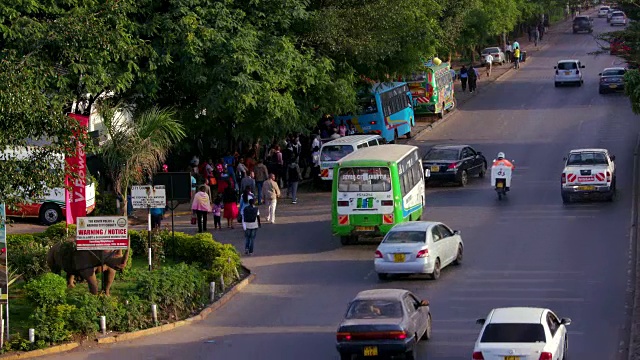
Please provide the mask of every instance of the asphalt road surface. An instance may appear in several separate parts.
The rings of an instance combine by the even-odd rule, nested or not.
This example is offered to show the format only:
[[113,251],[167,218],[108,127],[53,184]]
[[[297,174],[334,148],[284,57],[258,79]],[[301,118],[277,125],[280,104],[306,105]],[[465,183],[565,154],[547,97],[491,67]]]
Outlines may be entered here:
[[[624,95],[598,95],[598,73],[616,60],[607,54],[596,57],[586,54],[598,48],[593,36],[586,34],[575,35],[566,30],[547,37],[554,44],[539,52],[518,71],[483,89],[444,123],[413,141],[423,148],[436,143],[469,143],[489,157],[502,150],[517,166],[508,200],[499,202],[487,179],[474,179],[467,188],[439,187],[427,189],[427,219],[442,221],[461,231],[466,246],[463,266],[445,269],[437,283],[420,277],[379,282],[373,270],[374,243],[344,247],[329,233],[329,194],[303,195],[297,207],[281,202],[278,225],[266,225],[257,233],[256,254],[245,262],[257,275],[257,280],[206,321],[132,342],[56,355],[50,359],[202,359],[273,360],[303,358],[309,360],[336,359],[335,331],[350,299],[360,290],[387,287],[407,288],[432,302],[434,339],[419,345],[420,359],[470,359],[479,328],[474,321],[498,306],[539,306],[552,308],[559,316],[573,318],[569,331],[569,355],[575,359],[621,359],[627,339],[625,307],[627,292],[633,153],[639,126]],[[617,156],[619,194],[616,201],[562,205],[559,188],[562,159],[568,150],[583,147],[606,147]],[[558,59],[579,58],[586,66],[584,87],[553,88],[553,67]],[[241,246],[241,232],[223,230],[214,236]],[[605,19],[595,19],[596,31],[608,31]],[[531,54],[530,45],[522,44]]]

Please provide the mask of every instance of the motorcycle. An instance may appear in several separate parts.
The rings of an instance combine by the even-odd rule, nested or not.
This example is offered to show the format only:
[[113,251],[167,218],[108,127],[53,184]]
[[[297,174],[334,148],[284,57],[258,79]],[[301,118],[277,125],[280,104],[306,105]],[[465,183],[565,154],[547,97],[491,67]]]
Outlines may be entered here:
[[[512,169],[509,167],[501,165],[496,166],[492,166],[491,173],[491,178],[492,184],[498,196],[498,200],[502,200],[507,194],[510,190],[511,184]],[[510,161],[513,163],[515,161]]]

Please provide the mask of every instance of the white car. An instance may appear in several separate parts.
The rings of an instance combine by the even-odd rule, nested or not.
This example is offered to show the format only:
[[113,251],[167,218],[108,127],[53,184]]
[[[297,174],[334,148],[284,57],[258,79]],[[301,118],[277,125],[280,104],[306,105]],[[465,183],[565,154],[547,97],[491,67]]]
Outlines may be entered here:
[[580,60],[569,59],[567,60],[562,60],[558,61],[557,66],[554,66],[555,72],[554,82],[556,87],[565,84],[575,84],[579,86],[583,85],[583,75],[580,70],[581,69],[585,68],[585,66],[581,64]]
[[485,48],[481,53],[481,64],[484,65],[486,64],[486,59],[489,54],[493,57],[492,64],[497,64],[501,65],[505,63],[506,62],[506,58],[504,54],[500,48],[498,47],[488,47],[490,48]]
[[610,24],[611,26],[618,25],[622,25],[622,26],[626,25],[627,21],[626,15],[621,11],[616,11],[611,14]]
[[598,13],[598,17],[607,17],[610,7],[608,6],[604,6],[600,8]]
[[478,319],[477,323],[483,325],[475,345],[472,360],[523,360],[527,359],[544,360],[567,360],[568,338],[566,327],[571,324],[571,319],[567,318],[559,319],[551,310],[543,308],[520,307],[494,308],[488,315],[486,319]]
[[389,274],[428,274],[432,279],[437,280],[443,268],[450,264],[458,265],[462,263],[464,246],[459,231],[451,229],[447,226],[438,222],[419,221],[402,223],[393,227],[386,235],[375,252],[375,270],[381,280],[386,279]]

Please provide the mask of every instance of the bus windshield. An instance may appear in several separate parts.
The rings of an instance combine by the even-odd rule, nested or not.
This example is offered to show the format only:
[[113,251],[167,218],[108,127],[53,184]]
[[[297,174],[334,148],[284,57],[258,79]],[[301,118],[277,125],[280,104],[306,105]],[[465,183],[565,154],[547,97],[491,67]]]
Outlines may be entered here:
[[391,181],[389,168],[383,167],[354,167],[352,168],[341,168],[339,172],[338,185],[338,190],[341,192],[387,192],[391,190]]
[[321,155],[321,161],[337,161],[341,159],[350,153],[354,151],[353,146],[349,145],[330,145],[322,148]]
[[365,96],[358,99],[358,115],[369,114],[377,113],[378,112],[377,105],[375,98],[373,95],[369,95],[371,96]]

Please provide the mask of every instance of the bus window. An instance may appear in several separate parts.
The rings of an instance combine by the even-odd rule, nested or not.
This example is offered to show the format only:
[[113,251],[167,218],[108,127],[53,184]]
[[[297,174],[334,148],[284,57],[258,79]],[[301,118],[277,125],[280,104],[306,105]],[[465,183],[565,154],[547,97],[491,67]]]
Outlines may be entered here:
[[358,115],[378,113],[377,104],[374,96],[368,96],[366,97],[360,98],[358,101]]
[[322,148],[321,155],[321,161],[337,161],[354,151],[353,147],[350,145],[329,145],[331,146],[326,146]]
[[339,172],[338,183],[338,190],[341,192],[355,192],[362,191],[362,185],[366,185],[367,191],[380,192],[386,192],[391,190],[390,175],[389,169],[385,167],[358,167],[356,168],[341,168]]

